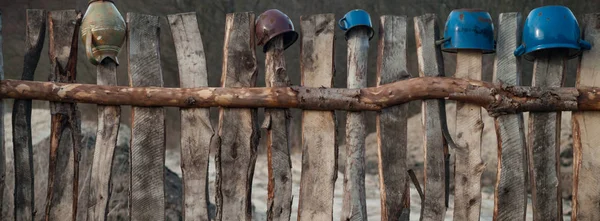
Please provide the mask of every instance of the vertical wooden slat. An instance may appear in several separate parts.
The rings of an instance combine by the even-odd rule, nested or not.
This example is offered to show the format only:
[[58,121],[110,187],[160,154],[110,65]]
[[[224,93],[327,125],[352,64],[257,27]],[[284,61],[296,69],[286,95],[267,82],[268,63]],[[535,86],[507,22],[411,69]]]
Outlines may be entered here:
[[[560,120],[561,116],[560,112],[543,113],[537,112],[530,112],[527,142],[528,148],[528,159],[530,180],[531,184],[533,212],[534,220],[560,220],[562,217],[562,201],[559,182],[560,173],[559,169],[560,139]],[[534,66],[532,86],[543,87],[558,87],[562,86],[565,68],[567,50],[553,50],[535,59]]]
[[[483,124],[480,106],[461,102],[456,102],[456,132],[455,143],[456,141],[455,160],[454,220],[480,220],[481,198],[481,176],[485,168],[484,164],[481,157],[481,141],[483,128]],[[455,78],[460,78],[477,80],[481,80],[482,68],[482,52],[477,50],[458,50]]]
[[[110,181],[112,173],[112,166],[120,123],[120,106],[110,106],[98,105],[98,121],[95,146],[92,165],[90,170],[89,193],[87,212],[87,219],[97,221],[105,220],[108,213],[108,203],[111,196],[110,187]],[[108,85],[117,86],[116,62],[109,58],[102,61],[97,67],[97,85]]]
[[[346,164],[344,176],[344,187],[342,216],[340,220],[367,220],[366,207],[365,178],[365,149],[366,127],[366,120],[363,112],[351,112],[347,112],[346,127]],[[369,41],[369,36],[368,29],[363,27],[351,29],[347,32],[348,40],[347,65],[348,71],[347,82],[348,88],[363,88],[367,86],[367,68]]]
[[[525,220],[527,203],[526,180],[526,148],[524,126],[522,113],[499,116],[495,118],[495,124],[498,143],[498,166],[495,189],[494,219],[502,221]],[[514,86],[520,84],[521,78],[520,60],[512,54],[514,50],[520,44],[521,32],[521,15],[517,12],[512,13],[504,13],[500,14],[497,38],[496,58],[494,67],[495,83]]]
[[[164,220],[164,211],[165,207],[164,196],[164,172],[165,150],[165,129],[164,108],[132,107],[132,133],[130,151],[131,174],[130,179],[130,219],[134,221],[139,220]],[[129,44],[129,71],[130,87],[163,87],[159,50],[159,17],[128,12],[127,16]]]
[[[13,108],[12,121],[15,179],[15,208],[14,215],[16,220],[32,220],[34,212],[34,183],[33,160],[32,142],[31,119],[31,111],[32,100],[15,100]],[[46,26],[46,10],[27,9],[26,21],[25,52],[24,64],[22,76],[21,80],[33,80],[35,71],[39,61],[45,38]]]
[[[403,104],[382,110],[377,116],[377,131],[380,191],[381,203],[381,214],[382,220],[396,220],[403,213],[409,214],[410,208],[407,169],[407,120],[408,104]],[[406,16],[380,16],[379,41],[377,68],[378,86],[410,78],[407,68],[406,50],[407,20]]]
[[[216,156],[216,166],[217,170],[216,187],[217,220],[251,220],[252,216],[251,203],[251,193],[253,173],[256,160],[256,154],[259,137],[256,117],[257,109],[239,109],[221,108],[219,115],[219,145]],[[225,38],[223,52],[223,68],[221,81],[222,87],[254,87],[256,82],[257,69],[254,36],[254,27],[255,15],[250,12],[227,14],[226,19]]]
[[[574,164],[573,203],[572,220],[600,220],[600,148],[598,148],[600,141],[600,112],[594,111],[588,112],[573,112],[573,118]],[[584,51],[581,59],[577,77],[577,87],[590,86],[600,87],[600,13],[586,14],[584,17],[583,27],[584,39],[591,43],[594,47],[588,51]]]
[[[70,219],[75,220],[77,211],[78,187],[78,180],[79,151],[81,147],[81,136],[79,115],[76,104],[50,102],[51,113],[50,158],[49,162],[48,189],[45,214],[46,220],[61,220]],[[74,83],[76,79],[76,71],[79,28],[82,15],[74,10],[66,10],[62,11],[51,11],[48,16],[50,44],[49,53],[52,69],[50,80],[54,82]]]
[[[4,139],[4,101],[0,98],[0,112],[1,116],[0,123],[0,202],[2,202],[0,205],[0,214],[2,210],[2,207],[7,206],[4,200],[4,192],[6,179],[5,175],[6,169],[5,165],[6,161]],[[3,57],[2,46],[3,42],[2,35],[2,13],[0,10],[0,80],[4,80]]]
[[[269,181],[268,185],[267,220],[289,220],[291,215],[292,195],[292,182],[289,135],[290,117],[289,109],[265,109],[265,120],[263,124],[263,128],[267,129],[268,173]],[[269,41],[265,61],[265,83],[267,87],[284,87],[290,85],[288,77],[286,73],[286,67],[284,53],[283,36],[277,36]]]
[[[424,135],[424,147],[425,159],[424,166],[425,174],[424,189],[425,199],[422,203],[421,220],[443,220],[446,210],[445,201],[445,171],[444,167],[445,163],[444,150],[444,141],[440,119],[440,113],[442,102],[438,100],[427,100],[422,102],[422,108]],[[419,68],[419,76],[423,77],[428,76],[438,77],[443,75],[443,61],[440,47],[435,45],[435,41],[440,38],[439,29],[435,14],[426,14],[414,18],[415,36],[417,47],[417,53]]]
[[[302,121],[302,166],[298,215],[298,220],[306,221],[317,220],[332,220],[335,182],[337,178],[337,153],[335,116],[333,111],[314,111],[304,110]],[[335,19],[334,14],[320,14],[301,17],[302,40],[301,57],[301,72],[302,86],[309,87],[333,87],[334,63],[334,33]]]
[[[180,109],[181,119],[181,164],[183,179],[183,205],[182,212],[185,220],[195,220],[208,221],[209,217],[208,202],[209,204],[208,191],[208,172],[210,143],[214,133],[210,120],[209,108],[184,108]],[[179,71],[180,87],[184,88],[203,87],[208,86],[208,78],[205,54],[200,31],[198,27],[196,13],[185,13],[181,14],[169,15],[168,18],[176,49]]]

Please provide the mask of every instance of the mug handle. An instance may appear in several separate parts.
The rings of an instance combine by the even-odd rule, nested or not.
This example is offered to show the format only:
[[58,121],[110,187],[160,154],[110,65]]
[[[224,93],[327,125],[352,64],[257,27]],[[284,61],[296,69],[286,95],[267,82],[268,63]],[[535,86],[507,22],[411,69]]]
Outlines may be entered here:
[[99,62],[94,58],[92,51],[92,33],[90,28],[89,30],[87,30],[85,42],[85,47],[86,55],[89,61],[94,65],[98,65]]
[[340,19],[338,23],[339,26],[341,30],[342,30],[346,31],[347,29],[345,26],[346,22],[344,21],[346,21],[346,17],[345,17],[341,19]]

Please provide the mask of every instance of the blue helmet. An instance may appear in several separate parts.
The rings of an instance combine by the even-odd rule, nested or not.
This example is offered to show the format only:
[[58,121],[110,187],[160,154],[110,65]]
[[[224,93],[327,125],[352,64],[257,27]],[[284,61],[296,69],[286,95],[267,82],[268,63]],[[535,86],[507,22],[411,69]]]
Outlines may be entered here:
[[443,51],[456,53],[458,49],[469,49],[480,50],[484,53],[491,53],[495,52],[494,29],[491,17],[488,12],[478,9],[457,9],[452,11],[449,15],[445,25],[444,38],[441,42]]
[[368,29],[369,41],[374,35],[374,31],[369,13],[361,9],[354,9],[345,14],[343,18],[339,20],[338,24],[340,28],[341,29],[345,31],[346,31],[346,39],[348,33],[350,29],[357,27],[367,27]]
[[583,50],[589,50],[592,46],[586,41],[581,39],[579,26],[576,18],[569,8],[562,6],[544,6],[532,10],[529,14],[525,22],[522,35],[522,43],[514,52],[515,56],[527,55],[526,59],[531,60],[536,56],[534,52],[546,49],[555,49],[560,48],[569,49],[569,57],[575,57]]

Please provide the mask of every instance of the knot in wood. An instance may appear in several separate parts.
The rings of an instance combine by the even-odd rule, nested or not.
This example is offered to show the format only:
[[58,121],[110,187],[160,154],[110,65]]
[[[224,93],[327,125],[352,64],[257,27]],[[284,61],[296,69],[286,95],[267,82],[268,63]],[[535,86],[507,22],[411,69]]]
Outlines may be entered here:
[[188,97],[185,102],[186,105],[191,106],[195,105],[196,104],[196,100],[192,97]]

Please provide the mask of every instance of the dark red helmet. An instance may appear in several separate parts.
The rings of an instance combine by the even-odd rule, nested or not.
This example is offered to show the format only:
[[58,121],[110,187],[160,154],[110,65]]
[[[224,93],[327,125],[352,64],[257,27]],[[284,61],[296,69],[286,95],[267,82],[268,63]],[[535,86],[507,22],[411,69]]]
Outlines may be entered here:
[[294,43],[298,38],[298,33],[294,29],[293,23],[287,15],[276,9],[270,9],[261,14],[257,19],[255,25],[255,30],[257,45],[264,45],[263,52],[266,52],[270,40],[279,35],[283,35],[283,39],[284,49],[286,49]]

